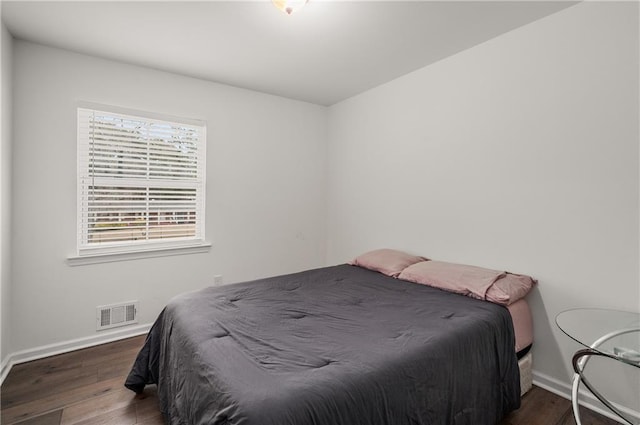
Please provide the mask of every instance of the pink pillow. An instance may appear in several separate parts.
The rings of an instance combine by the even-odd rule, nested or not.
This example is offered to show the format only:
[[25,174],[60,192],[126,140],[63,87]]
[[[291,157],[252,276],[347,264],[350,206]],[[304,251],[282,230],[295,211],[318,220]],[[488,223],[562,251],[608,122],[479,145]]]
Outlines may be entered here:
[[437,261],[431,261],[413,264],[401,272],[397,278],[427,285],[479,299],[486,300],[499,304],[508,305],[525,296],[537,281],[528,276],[519,275],[467,265],[449,263]]
[[406,268],[416,263],[427,261],[426,257],[414,256],[401,251],[390,249],[378,249],[363,254],[352,260],[349,264],[365,268],[385,274],[392,277],[396,277]]
[[497,280],[489,289],[486,294],[486,300],[499,304],[509,305],[525,297],[537,282],[536,280],[529,276],[509,273],[505,273],[505,276]]

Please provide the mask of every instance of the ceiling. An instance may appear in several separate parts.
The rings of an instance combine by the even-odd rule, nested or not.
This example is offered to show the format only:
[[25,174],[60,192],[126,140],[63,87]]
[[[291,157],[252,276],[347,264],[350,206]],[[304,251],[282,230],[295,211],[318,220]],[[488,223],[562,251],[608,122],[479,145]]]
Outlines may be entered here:
[[146,1],[138,2],[116,1],[12,1],[2,0],[2,18],[10,32],[17,38],[82,53],[185,75],[323,105],[333,104],[572,5],[566,1],[549,2],[541,1],[343,1],[311,0],[299,13],[288,16],[276,9],[269,0],[253,1]]

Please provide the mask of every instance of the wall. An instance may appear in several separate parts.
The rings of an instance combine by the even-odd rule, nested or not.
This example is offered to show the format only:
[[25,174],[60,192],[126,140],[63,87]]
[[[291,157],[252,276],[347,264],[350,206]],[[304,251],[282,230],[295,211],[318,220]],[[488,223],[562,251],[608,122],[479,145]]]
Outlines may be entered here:
[[[46,345],[95,337],[95,306],[130,300],[139,300],[139,323],[151,323],[169,299],[179,293],[211,285],[215,274],[222,274],[226,283],[322,266],[324,262],[326,108],[199,80],[95,58],[16,40],[14,62],[14,87],[13,262],[12,327],[13,349],[24,357],[31,351],[53,349]],[[206,233],[213,246],[209,253],[70,267],[65,261],[76,249],[76,107],[80,100],[163,114],[204,120],[208,122]]]
[[1,94],[0,119],[1,125],[0,138],[0,376],[8,360],[11,352],[10,333],[11,262],[11,160],[12,126],[12,54],[13,40],[3,23],[0,23],[1,81]]
[[[639,164],[638,139],[638,3],[584,2],[335,105],[329,109],[328,182],[328,263],[341,263],[366,250],[383,247],[399,248],[435,259],[477,265],[533,275],[539,279],[539,286],[529,297],[535,318],[534,370],[537,382],[567,393],[572,353],[578,348],[555,326],[555,316],[565,309],[587,306],[640,311],[638,217]],[[606,388],[614,399],[639,412],[640,406],[624,389],[638,386],[637,375],[621,373],[619,388]]]

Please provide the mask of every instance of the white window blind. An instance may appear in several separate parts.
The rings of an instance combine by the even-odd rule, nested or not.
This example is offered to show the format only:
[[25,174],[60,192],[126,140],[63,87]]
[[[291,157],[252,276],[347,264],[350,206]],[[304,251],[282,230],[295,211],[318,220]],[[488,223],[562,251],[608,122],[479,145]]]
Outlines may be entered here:
[[121,252],[141,250],[157,247],[172,247],[204,241],[205,125],[194,125],[84,108],[78,108],[78,255],[106,252]]

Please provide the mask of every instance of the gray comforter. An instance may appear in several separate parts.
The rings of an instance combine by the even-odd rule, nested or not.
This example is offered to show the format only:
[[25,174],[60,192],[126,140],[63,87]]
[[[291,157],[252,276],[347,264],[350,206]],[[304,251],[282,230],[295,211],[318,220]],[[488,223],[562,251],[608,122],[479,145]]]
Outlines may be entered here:
[[161,408],[168,423],[190,425],[202,424],[265,425],[372,425],[447,424],[492,425],[520,404],[518,371],[511,318],[507,310],[500,306],[389,277],[354,266],[341,265],[226,286],[208,288],[176,297],[167,305],[154,324],[125,384],[131,390],[141,392],[146,384],[157,383]]

